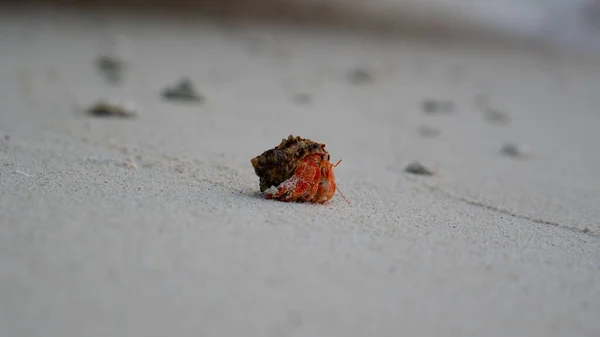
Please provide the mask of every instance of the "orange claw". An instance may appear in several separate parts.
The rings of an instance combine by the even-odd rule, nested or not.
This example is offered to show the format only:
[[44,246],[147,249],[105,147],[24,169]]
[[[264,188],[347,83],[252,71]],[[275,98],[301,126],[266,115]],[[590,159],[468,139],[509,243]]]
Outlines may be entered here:
[[345,196],[338,190],[335,180],[335,176],[333,168],[340,164],[341,160],[334,164],[325,159],[319,153],[307,156],[299,161],[297,168],[292,176],[277,186],[266,190],[264,195],[268,199],[276,199],[282,201],[307,201],[315,203],[324,203],[333,198],[336,191],[340,192],[341,196],[349,203]]
[[276,199],[282,201],[296,201],[299,199],[306,201],[311,200],[316,193],[319,186],[318,182],[320,178],[321,172],[319,165],[320,155],[315,154],[307,156],[300,161],[293,175],[278,186],[274,192],[272,188],[266,191],[265,197],[268,199]]

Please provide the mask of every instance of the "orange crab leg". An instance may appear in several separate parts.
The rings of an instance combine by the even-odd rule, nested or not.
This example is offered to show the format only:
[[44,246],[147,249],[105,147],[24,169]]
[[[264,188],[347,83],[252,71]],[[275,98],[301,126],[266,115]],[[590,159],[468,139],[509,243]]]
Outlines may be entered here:
[[316,193],[313,198],[313,202],[318,203],[324,203],[330,199],[333,195],[332,191],[335,191],[335,176],[332,167],[335,167],[330,162],[326,161],[321,162],[321,176],[318,185],[318,189]]
[[[337,186],[336,184],[335,186],[335,191],[336,189],[338,193],[339,192],[343,199],[349,204],[350,204],[349,200],[348,200]],[[342,161],[342,159],[339,159],[337,163],[333,165],[333,167],[337,167]],[[333,170],[332,171],[333,173]]]
[[349,200],[348,200],[338,187],[336,185],[336,189],[338,193],[339,192],[343,199],[349,204],[350,204]]
[[337,187],[335,180],[335,176],[333,168],[337,166],[341,163],[341,158],[336,164],[332,164],[329,162],[322,162],[322,168],[321,177],[319,183],[319,187],[315,195],[314,194],[313,202],[320,203],[324,203],[331,199],[334,195],[337,190],[344,199],[349,203],[347,199]]

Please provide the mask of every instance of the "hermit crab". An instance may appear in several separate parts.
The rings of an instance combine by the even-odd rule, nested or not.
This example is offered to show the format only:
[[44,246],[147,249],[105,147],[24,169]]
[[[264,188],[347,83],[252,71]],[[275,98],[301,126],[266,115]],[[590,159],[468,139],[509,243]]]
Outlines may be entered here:
[[[333,168],[340,164],[341,160],[334,164],[330,162],[330,155],[325,149],[325,144],[318,143],[311,140],[290,135],[287,139],[285,137],[280,144],[274,148],[266,151],[251,160],[252,165],[259,180],[260,191],[264,193],[266,199],[274,199],[286,202],[299,202],[324,203],[332,199],[337,189]],[[340,192],[343,198],[347,200]]]

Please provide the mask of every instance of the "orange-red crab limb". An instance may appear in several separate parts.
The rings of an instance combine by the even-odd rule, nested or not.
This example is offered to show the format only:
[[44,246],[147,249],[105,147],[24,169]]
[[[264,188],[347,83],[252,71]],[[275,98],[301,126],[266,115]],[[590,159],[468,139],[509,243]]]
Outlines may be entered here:
[[[318,154],[311,154],[300,160],[293,175],[278,186],[269,188],[265,192],[266,199],[276,199],[282,201],[303,201],[317,203],[325,203],[333,197],[337,188],[333,168],[337,166],[342,160],[338,161],[335,165],[329,162],[329,156],[325,156]],[[342,197],[347,201],[342,193]]]

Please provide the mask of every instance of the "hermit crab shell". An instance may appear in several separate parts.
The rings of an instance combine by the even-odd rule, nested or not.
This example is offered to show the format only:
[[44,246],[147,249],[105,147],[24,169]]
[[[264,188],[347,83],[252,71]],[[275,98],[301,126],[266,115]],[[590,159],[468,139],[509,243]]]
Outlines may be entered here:
[[318,143],[311,140],[290,135],[287,139],[284,138],[280,144],[274,148],[266,151],[251,160],[251,162],[256,174],[260,179],[260,191],[263,192],[272,186],[277,186],[289,178],[293,175],[299,160],[310,154],[320,154],[324,156],[324,159],[329,160],[329,154],[325,149],[325,144]]

